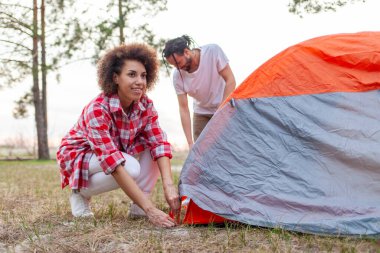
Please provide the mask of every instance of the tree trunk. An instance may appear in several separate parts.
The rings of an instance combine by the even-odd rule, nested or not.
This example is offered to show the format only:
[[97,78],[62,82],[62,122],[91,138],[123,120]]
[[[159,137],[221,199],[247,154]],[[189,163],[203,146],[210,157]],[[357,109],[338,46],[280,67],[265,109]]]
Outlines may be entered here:
[[119,37],[120,45],[124,43],[125,42],[124,33],[124,19],[122,13],[122,0],[118,0],[119,19]]
[[40,92],[39,83],[39,68],[38,63],[39,65],[38,56],[38,13],[37,0],[33,0],[33,38],[32,61],[33,83],[32,91],[33,95],[33,101],[35,109],[35,119],[37,131],[38,156],[38,159],[49,159],[49,155],[47,142],[47,138],[43,138],[48,133],[44,132],[44,117],[43,106]]
[[43,158],[41,159],[50,159],[49,149],[48,144],[48,134],[47,136],[48,128],[47,105],[47,76],[46,57],[45,34],[45,0],[41,0],[41,39],[41,62],[42,84],[42,101],[43,117],[42,136],[41,140],[43,145]]

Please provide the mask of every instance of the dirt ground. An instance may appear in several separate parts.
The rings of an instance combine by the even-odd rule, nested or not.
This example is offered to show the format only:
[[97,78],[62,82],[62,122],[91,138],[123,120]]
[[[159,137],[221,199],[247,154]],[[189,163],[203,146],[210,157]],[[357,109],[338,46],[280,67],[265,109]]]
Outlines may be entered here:
[[[320,236],[288,232],[281,229],[269,229],[239,224],[229,224],[198,226],[180,225],[172,229],[162,229],[154,227],[145,219],[132,220],[127,217],[127,213],[130,201],[120,189],[112,192],[96,196],[92,200],[92,211],[96,214],[94,219],[76,219],[71,216],[68,199],[70,190],[60,190],[58,170],[54,162],[30,162],[0,162],[0,252],[154,252],[380,252],[380,243],[379,238],[356,238]],[[152,197],[157,206],[168,213],[168,207],[163,197],[160,183],[158,183]]]

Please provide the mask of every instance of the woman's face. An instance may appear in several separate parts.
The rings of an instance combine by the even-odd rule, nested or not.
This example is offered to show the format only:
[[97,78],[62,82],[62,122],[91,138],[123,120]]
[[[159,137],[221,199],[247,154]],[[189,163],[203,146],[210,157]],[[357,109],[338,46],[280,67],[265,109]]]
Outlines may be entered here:
[[118,86],[118,95],[122,104],[123,109],[126,110],[134,101],[138,101],[145,92],[147,83],[146,77],[147,75],[146,70],[143,64],[138,61],[134,60],[126,60],[123,67],[121,72],[119,75],[115,74],[114,77],[114,81]]

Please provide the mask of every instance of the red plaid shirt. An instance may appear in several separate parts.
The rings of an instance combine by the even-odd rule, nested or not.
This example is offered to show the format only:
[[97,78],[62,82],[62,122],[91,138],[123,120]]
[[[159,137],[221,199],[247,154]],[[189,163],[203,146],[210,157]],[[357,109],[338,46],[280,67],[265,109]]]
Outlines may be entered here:
[[158,116],[152,101],[145,95],[141,98],[139,102],[133,104],[133,108],[128,115],[123,111],[118,95],[107,96],[101,93],[83,109],[82,113],[78,121],[63,139],[57,153],[57,160],[60,167],[61,179],[61,184],[62,188],[68,185],[73,189],[88,188],[88,175],[89,161],[93,153],[96,155],[105,174],[109,174],[113,172],[119,164],[124,164],[125,160],[121,152],[122,151],[132,155],[136,155],[145,149],[149,149],[154,160],[160,157],[165,156],[172,158],[172,153],[170,145],[167,141],[166,135],[160,127],[158,121]]

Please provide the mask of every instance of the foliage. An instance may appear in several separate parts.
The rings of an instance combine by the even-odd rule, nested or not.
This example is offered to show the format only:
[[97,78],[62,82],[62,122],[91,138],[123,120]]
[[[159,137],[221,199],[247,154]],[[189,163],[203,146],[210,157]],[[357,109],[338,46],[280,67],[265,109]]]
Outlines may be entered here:
[[[11,87],[25,81],[29,82],[29,79],[32,75],[32,63],[33,19],[32,7],[28,5],[30,1],[20,0],[13,3],[8,3],[8,1],[0,1],[0,63],[0,88]],[[67,64],[74,59],[82,59],[87,51],[83,49],[83,44],[90,34],[88,28],[77,18],[87,11],[85,10],[76,9],[67,11],[66,5],[72,5],[76,1],[70,0],[46,0],[46,34],[47,62],[45,68],[47,72],[52,73],[57,70],[63,65]],[[27,102],[31,105],[33,101],[24,99],[32,94],[28,89],[16,103],[15,114],[18,117],[23,117],[27,115],[26,108]],[[38,26],[38,37],[41,41],[41,26]],[[40,74],[42,68],[41,62],[38,70]]]
[[25,94],[16,101],[15,100],[16,106],[13,111],[13,115],[15,119],[26,118],[28,115],[28,111],[27,106],[32,104],[33,102],[33,98],[31,92],[26,92]]
[[[72,0],[34,0],[32,7],[30,1],[24,0],[16,0],[11,3],[7,1],[0,0],[0,88],[11,87],[24,81],[33,81],[30,89],[26,90],[24,95],[15,102],[16,106],[13,113],[16,118],[22,118],[28,115],[28,105],[34,105],[37,132],[39,157],[44,156],[48,159],[47,136],[47,73],[58,73],[61,67],[73,61],[88,59],[98,59],[100,54],[106,49],[124,42],[125,31],[128,39],[132,38],[136,41],[142,41],[158,47],[162,46],[164,42],[156,37],[142,17],[153,16],[166,9],[167,0],[110,0],[109,4],[105,6],[106,11],[100,12],[103,17],[98,17],[92,13],[99,13],[99,9],[92,1],[86,5],[82,0],[79,4]],[[117,9],[119,15],[108,15]],[[46,155],[39,153],[42,148]],[[119,31],[119,36],[114,35]]]
[[364,2],[367,0],[291,0],[288,5],[289,9],[289,12],[293,13],[301,17],[303,13],[309,13],[314,14],[322,12],[331,11],[335,11],[339,8],[344,6],[348,3],[360,2]]
[[[162,48],[165,40],[157,38],[150,28],[146,18],[152,17],[161,11],[166,10],[167,0],[162,1],[156,0],[111,0],[100,5],[88,4],[75,4],[75,0],[46,0],[46,34],[47,62],[45,68],[48,73],[55,73],[57,80],[61,79],[58,72],[61,67],[75,61],[92,59],[94,63],[105,50],[126,41],[142,41],[155,46],[158,50]],[[0,88],[11,87],[26,80],[32,76],[32,63],[31,59],[33,30],[32,13],[33,9],[28,5],[29,1],[19,0],[11,4],[4,0],[0,0],[0,28],[1,32],[0,39]],[[31,90],[27,90],[16,103],[14,114],[17,118],[27,117],[27,106],[32,104],[33,100],[27,99],[31,97]],[[116,35],[118,31],[123,31],[123,34]],[[38,32],[41,39],[41,26]],[[39,71],[43,68],[40,64]]]
[[[33,2],[25,0],[17,0],[11,3],[4,1],[0,1],[0,20],[1,24],[0,43],[0,88],[5,86],[11,87],[24,81],[32,83],[31,87],[16,102],[16,106],[13,113],[16,118],[26,117],[28,114],[28,105],[33,105],[37,131],[38,147],[38,155],[39,159],[49,159],[47,129],[47,74],[58,70],[62,64],[74,58],[76,52],[85,52],[81,47],[86,38],[89,30],[77,17],[79,9],[70,10],[70,13],[66,12],[65,5],[73,5],[74,0],[33,0]],[[86,13],[83,10],[81,14]]]
[[13,4],[9,4],[4,1],[0,1],[0,27],[1,31],[0,36],[1,49],[0,58],[0,88],[7,84],[8,86],[21,81],[26,77],[31,75],[31,58],[32,44],[30,40],[32,36],[32,21],[31,16],[32,8],[28,6],[24,6],[19,3]]
[[[161,38],[158,38],[152,31],[149,26],[149,19],[155,16],[160,12],[167,10],[167,0],[111,0],[108,4],[100,8],[102,11],[96,19],[101,21],[95,21],[96,25],[93,30],[93,38],[95,42],[95,53],[92,60],[96,61],[103,52],[107,49],[123,43],[134,42],[143,42],[151,45],[160,50],[163,46],[165,41]],[[111,12],[115,15],[110,15]]]

